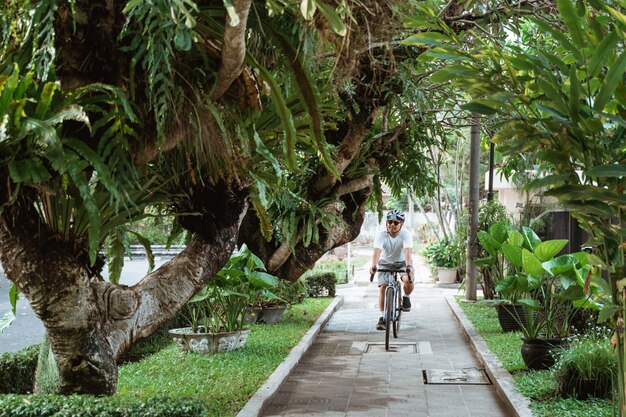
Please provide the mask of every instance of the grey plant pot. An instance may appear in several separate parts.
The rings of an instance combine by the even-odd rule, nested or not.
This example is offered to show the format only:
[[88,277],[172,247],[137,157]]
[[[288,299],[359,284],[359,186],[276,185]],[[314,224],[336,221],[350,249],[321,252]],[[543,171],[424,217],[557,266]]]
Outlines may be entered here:
[[274,324],[278,322],[282,318],[283,314],[287,307],[283,305],[284,306],[279,306],[263,307],[258,319],[258,321],[269,324]]

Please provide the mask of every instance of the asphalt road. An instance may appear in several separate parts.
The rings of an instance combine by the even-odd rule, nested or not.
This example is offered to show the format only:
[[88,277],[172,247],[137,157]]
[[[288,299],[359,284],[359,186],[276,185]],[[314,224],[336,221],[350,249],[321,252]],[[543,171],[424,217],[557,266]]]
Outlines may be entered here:
[[[27,301],[21,296],[17,303],[16,314],[16,320],[6,329],[4,333],[0,333],[0,353],[7,352],[13,352],[33,344],[37,343],[42,340],[44,332],[44,326],[40,319],[34,314]],[[126,259],[120,282],[127,285],[132,285],[144,277],[148,269],[148,262],[143,258],[135,258],[131,260]],[[0,317],[10,310],[10,304],[8,295],[10,286],[10,282],[5,278],[4,271],[0,267]],[[155,267],[158,267],[169,260],[169,258],[155,259]],[[108,271],[105,269],[103,276],[108,279]]]

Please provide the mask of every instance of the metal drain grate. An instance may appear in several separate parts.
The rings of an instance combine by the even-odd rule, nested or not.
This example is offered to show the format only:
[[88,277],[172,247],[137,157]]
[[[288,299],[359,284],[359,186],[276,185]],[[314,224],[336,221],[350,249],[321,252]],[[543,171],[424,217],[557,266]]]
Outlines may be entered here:
[[413,354],[417,353],[417,348],[416,343],[398,343],[390,344],[389,351],[385,350],[385,343],[368,343],[366,348],[365,353],[387,353],[391,352],[396,353],[408,353]]
[[471,368],[465,368],[458,370],[432,369],[422,371],[425,384],[453,384],[476,385],[488,385],[492,384],[484,370],[485,369]]

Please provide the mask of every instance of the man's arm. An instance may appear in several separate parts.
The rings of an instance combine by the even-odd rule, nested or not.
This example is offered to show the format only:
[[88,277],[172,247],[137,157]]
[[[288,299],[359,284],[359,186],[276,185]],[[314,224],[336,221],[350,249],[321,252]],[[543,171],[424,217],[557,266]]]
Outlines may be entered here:
[[410,248],[405,248],[403,249],[405,260],[406,265],[407,267],[412,265],[412,248],[408,247]]
[[375,272],[376,268],[382,252],[382,248],[374,248],[371,264],[370,270],[370,274],[376,273]]

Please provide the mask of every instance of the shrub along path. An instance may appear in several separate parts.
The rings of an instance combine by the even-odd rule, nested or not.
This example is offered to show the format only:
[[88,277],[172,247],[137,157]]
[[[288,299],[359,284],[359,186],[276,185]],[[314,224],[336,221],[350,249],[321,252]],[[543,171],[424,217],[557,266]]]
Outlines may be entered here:
[[369,274],[364,270],[357,271],[356,282],[338,287],[338,295],[344,295],[344,302],[264,411],[264,416],[309,416],[313,415],[340,416],[447,417],[470,416],[491,417],[510,416],[509,412],[497,395],[492,385],[462,385],[457,382],[443,385],[424,384],[423,371],[460,371],[478,368],[479,364],[445,301],[445,295],[457,291],[438,288],[430,279],[430,273],[416,256],[418,282],[412,295],[413,311],[402,316],[400,338],[393,341],[396,352],[384,352],[384,332],[374,329],[379,315],[376,306],[378,290],[375,283],[369,283]]

